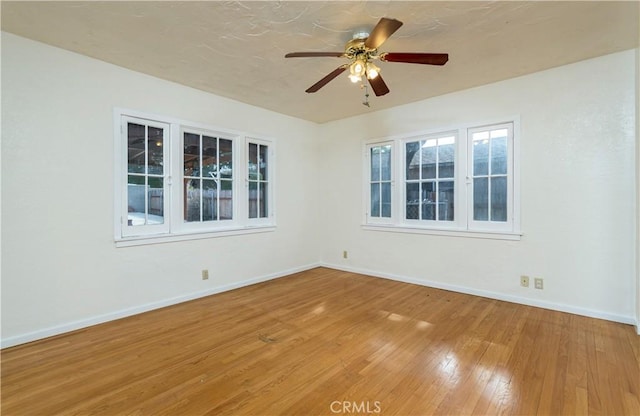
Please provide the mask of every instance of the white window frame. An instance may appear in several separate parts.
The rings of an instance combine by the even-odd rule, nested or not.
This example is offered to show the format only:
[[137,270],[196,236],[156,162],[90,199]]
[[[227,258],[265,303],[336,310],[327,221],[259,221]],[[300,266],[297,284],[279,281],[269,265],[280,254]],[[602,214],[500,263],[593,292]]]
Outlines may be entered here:
[[[397,173],[395,156],[397,152],[397,147],[395,142],[390,139],[385,141],[379,141],[367,142],[365,145],[364,181],[365,209],[365,222],[375,224],[394,224],[398,215],[398,210],[394,201],[396,193],[396,177]],[[372,148],[386,146],[391,145],[391,161],[390,174],[391,194],[391,217],[384,217],[380,216],[376,217],[371,216],[371,152]]]
[[[401,154],[397,156],[401,159],[402,171],[402,185],[401,189],[402,215],[402,221],[409,226],[421,228],[445,229],[456,229],[460,228],[461,221],[458,206],[460,200],[459,193],[460,184],[459,180],[460,176],[459,171],[459,132],[455,130],[419,135],[401,140]],[[406,172],[407,168],[406,163],[406,144],[412,142],[417,142],[444,138],[452,136],[455,138],[455,164],[453,182],[454,180],[454,217],[453,221],[414,219],[406,219],[406,186],[407,185]],[[437,178],[433,181],[440,182],[441,178]]]
[[241,152],[241,148],[242,136],[219,131],[209,130],[197,127],[183,126],[180,129],[180,134],[179,138],[181,154],[184,147],[184,134],[187,133],[210,136],[223,139],[231,140],[232,144],[233,160],[232,205],[232,220],[216,220],[200,222],[188,222],[184,220],[185,216],[184,207],[182,196],[185,195],[184,182],[184,157],[180,157],[179,170],[178,193],[175,199],[174,210],[180,213],[180,220],[175,228],[179,231],[188,232],[200,232],[204,230],[208,230],[231,229],[236,228],[242,223],[239,219],[238,201],[236,200],[239,195],[238,184],[239,182],[238,177],[242,177],[239,153]]
[[[116,247],[122,247],[209,238],[251,233],[268,232],[275,230],[276,225],[275,206],[275,139],[267,138],[256,138],[245,133],[165,116],[127,109],[113,108],[114,136],[114,240]],[[233,220],[196,222],[188,223],[184,221],[183,190],[183,139],[185,131],[231,139],[233,144]],[[163,173],[164,181],[164,223],[160,225],[146,225],[133,228],[127,225],[127,185],[128,155],[126,123],[130,121],[137,124],[145,124],[156,127],[162,126],[164,133]],[[246,153],[249,141],[258,142],[269,147],[269,217],[250,221],[248,217],[247,201],[248,193]]]
[[[166,214],[170,212],[170,186],[171,170],[169,153],[171,152],[166,148],[170,145],[170,124],[142,118],[136,118],[128,116],[122,116],[119,131],[122,145],[120,151],[120,157],[124,162],[120,170],[119,187],[123,190],[118,199],[120,215],[118,223],[121,225],[121,235],[124,237],[149,235],[167,233],[170,228],[170,219]],[[163,182],[163,223],[150,225],[128,225],[128,178],[129,174],[128,169],[128,151],[127,138],[128,134],[127,125],[129,123],[144,125],[146,130],[147,127],[153,127],[163,129],[163,172],[162,176]],[[146,173],[141,176],[149,176]]]
[[[468,193],[467,204],[468,219],[469,223],[468,228],[472,230],[496,232],[513,232],[514,230],[514,167],[514,138],[513,123],[509,122],[507,123],[486,125],[467,129],[467,179]],[[473,152],[473,134],[477,132],[500,130],[505,128],[508,132],[507,143],[507,214],[506,221],[500,222],[488,220],[484,221],[474,220],[473,209],[474,209]],[[489,206],[489,213],[492,208]],[[489,159],[488,163],[491,163]]]
[[[510,240],[519,240],[522,235],[520,227],[520,191],[519,187],[520,163],[519,159],[520,121],[519,115],[497,120],[491,120],[447,127],[383,138],[364,140],[363,199],[363,230],[394,232]],[[456,135],[456,146],[454,206],[454,221],[406,220],[406,186],[405,175],[406,165],[405,144],[409,142],[447,136]],[[471,132],[480,129],[495,128],[510,125],[508,172],[508,188],[511,196],[508,200],[508,215],[506,223],[490,223],[473,220],[473,191],[471,176]],[[392,150],[396,152],[391,162],[396,166],[393,172],[392,197],[392,218],[387,221],[377,221],[368,215],[370,204],[370,193],[369,189],[370,169],[368,154],[371,145],[393,142]],[[397,181],[401,186],[395,186]]]
[[[250,136],[245,138],[245,143],[243,155],[243,163],[245,192],[244,192],[242,208],[243,215],[246,215],[249,226],[271,225],[275,223],[275,213],[276,211],[274,193],[275,193],[275,160],[276,156],[275,149],[275,140],[271,139],[261,138]],[[253,218],[249,217],[249,182],[256,182],[250,181],[249,170],[249,152],[250,144],[254,144],[260,146],[267,146],[268,151],[267,156],[267,217],[257,217]],[[259,204],[257,209],[259,210]]]

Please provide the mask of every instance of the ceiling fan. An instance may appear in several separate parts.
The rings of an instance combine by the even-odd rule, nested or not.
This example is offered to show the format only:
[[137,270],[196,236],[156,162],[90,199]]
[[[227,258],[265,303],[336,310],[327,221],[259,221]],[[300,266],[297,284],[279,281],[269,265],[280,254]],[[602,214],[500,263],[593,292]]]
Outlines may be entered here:
[[345,52],[295,52],[286,54],[284,58],[305,57],[330,57],[347,58],[351,61],[340,66],[305,91],[309,93],[314,93],[349,68],[350,72],[349,77],[353,83],[361,82],[363,75],[367,78],[376,96],[381,96],[386,94],[390,91],[380,73],[380,69],[371,61],[379,59],[384,62],[395,62],[434,65],[444,65],[448,60],[448,53],[401,53],[387,52],[379,53],[378,48],[394,33],[403,25],[402,21],[382,17],[370,34],[365,32],[357,32],[345,46]]

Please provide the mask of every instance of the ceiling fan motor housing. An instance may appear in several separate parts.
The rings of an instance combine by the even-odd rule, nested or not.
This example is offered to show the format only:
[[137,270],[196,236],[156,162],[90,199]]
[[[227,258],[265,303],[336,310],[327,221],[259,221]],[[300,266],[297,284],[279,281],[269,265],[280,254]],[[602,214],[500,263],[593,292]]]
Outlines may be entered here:
[[[347,43],[345,47],[345,54],[348,58],[353,60],[359,58],[364,60],[365,62],[372,58],[374,58],[377,52],[377,49],[370,49],[366,48],[365,43],[367,37],[363,37],[355,38],[355,37]],[[361,33],[357,35],[368,35],[367,33]]]

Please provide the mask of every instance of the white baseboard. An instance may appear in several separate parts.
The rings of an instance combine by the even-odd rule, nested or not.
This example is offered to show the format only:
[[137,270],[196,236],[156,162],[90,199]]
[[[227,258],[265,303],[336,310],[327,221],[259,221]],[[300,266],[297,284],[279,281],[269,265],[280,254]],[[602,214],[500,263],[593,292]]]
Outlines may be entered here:
[[493,299],[542,308],[557,311],[617,322],[636,326],[636,331],[640,331],[640,325],[634,317],[614,314],[606,312],[551,302],[532,299],[462,286],[454,285],[426,280],[417,279],[405,276],[379,272],[366,269],[322,262],[320,266],[350,272],[397,281],[473,295]]
[[137,306],[55,326],[7,338],[0,339],[0,347],[5,348],[57,335],[161,308],[262,282],[275,279],[318,267],[324,267],[398,281],[494,299],[504,301],[606,320],[627,324],[635,325],[636,331],[640,336],[640,325],[634,317],[620,315],[562,304],[537,300],[450,284],[417,279],[409,277],[330,263],[318,262],[238,282],[142,305]]
[[235,289],[266,281],[275,279],[321,266],[321,263],[315,263],[261,276],[231,284],[216,287],[201,291],[191,293],[137,306],[63,324],[15,336],[4,338],[0,341],[0,347],[5,348],[57,335],[130,316],[192,300]]

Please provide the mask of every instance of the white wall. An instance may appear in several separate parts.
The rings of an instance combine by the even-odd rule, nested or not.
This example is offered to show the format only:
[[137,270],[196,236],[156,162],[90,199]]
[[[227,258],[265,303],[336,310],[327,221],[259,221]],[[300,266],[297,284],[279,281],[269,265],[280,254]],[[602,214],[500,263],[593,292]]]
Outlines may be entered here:
[[[2,339],[5,346],[60,332],[260,279],[281,275],[317,264],[319,248],[315,235],[317,208],[312,185],[316,179],[315,159],[317,154],[316,125],[157,79],[12,35],[2,33]],[[124,248],[116,248],[113,240],[114,156],[113,107],[121,107],[234,129],[275,138],[277,147],[276,188],[278,226],[275,232]],[[209,281],[201,281],[200,269],[210,269]]]
[[[633,323],[636,315],[635,238],[635,133],[634,50],[619,53],[379,112],[375,112],[322,126],[323,158],[320,168],[326,197],[323,210],[325,217],[323,262],[337,267],[494,297]],[[522,241],[506,241],[368,231],[361,228],[364,209],[362,191],[363,140],[477,122],[505,120],[514,115],[520,116],[521,197]],[[520,274],[544,277],[544,291],[519,287]],[[342,259],[342,250],[349,250],[349,259]]]

